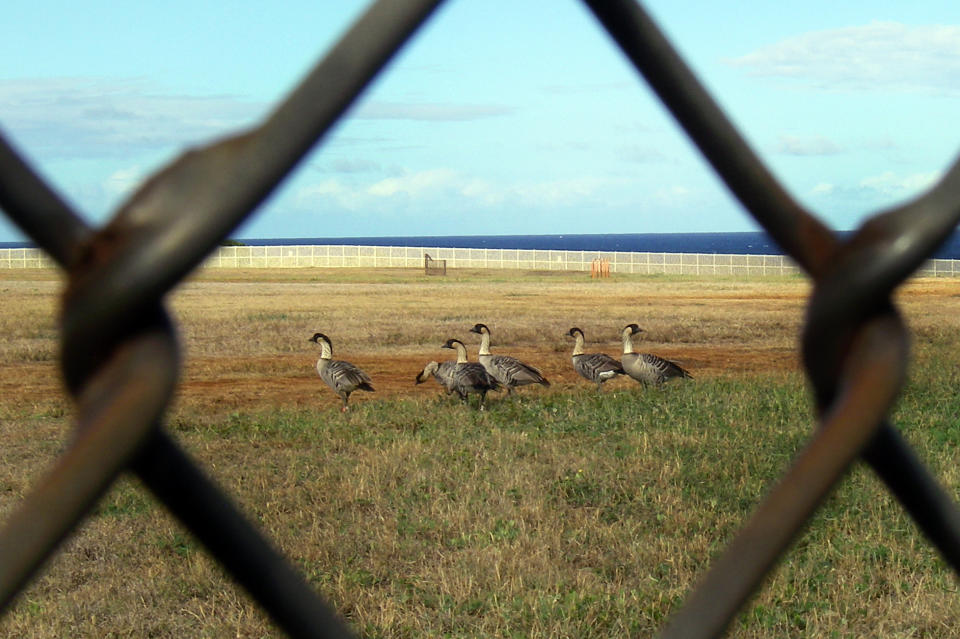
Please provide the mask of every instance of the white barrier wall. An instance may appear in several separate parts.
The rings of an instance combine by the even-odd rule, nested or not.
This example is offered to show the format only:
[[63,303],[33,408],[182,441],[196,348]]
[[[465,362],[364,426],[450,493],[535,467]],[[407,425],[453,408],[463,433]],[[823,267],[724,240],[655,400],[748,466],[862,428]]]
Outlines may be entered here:
[[[395,267],[414,268],[423,267],[425,253],[436,259],[446,259],[448,268],[492,268],[496,269],[560,271],[589,271],[593,259],[608,259],[613,273],[714,275],[795,275],[801,271],[791,259],[783,256],[630,252],[445,248],[435,247],[393,247],[330,245],[326,246],[254,246],[220,247],[203,263],[206,268],[366,267],[381,268]],[[40,249],[0,249],[0,268],[52,268],[56,264]],[[927,262],[917,275],[960,277],[960,260],[935,259]]]
[[57,265],[46,253],[39,249],[0,249],[0,268],[51,268]]
[[447,260],[447,268],[481,268],[555,271],[589,271],[593,259],[608,259],[614,273],[739,274],[790,274],[800,272],[792,262],[781,256],[764,256],[584,251],[446,248],[436,247],[304,246],[222,247],[204,263],[209,268],[307,267],[401,267],[412,268],[423,267],[425,253],[437,260]]

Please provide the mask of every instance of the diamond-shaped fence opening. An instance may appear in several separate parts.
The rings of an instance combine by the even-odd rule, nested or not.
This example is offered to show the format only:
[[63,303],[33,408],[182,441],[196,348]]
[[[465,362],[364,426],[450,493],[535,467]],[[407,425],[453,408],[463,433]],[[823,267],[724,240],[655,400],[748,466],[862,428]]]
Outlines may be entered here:
[[[148,180],[103,228],[92,228],[41,180],[6,141],[0,138],[0,205],[9,217],[67,272],[61,339],[64,378],[77,406],[76,439],[0,530],[0,596],[5,607],[123,470],[137,475],[290,636],[349,637],[350,631],[167,434],[162,425],[180,363],[163,297],[255,209],[336,121],[377,72],[439,4],[441,0],[381,0],[370,8],[258,128],[186,154]],[[720,634],[834,484],[857,457],[867,461],[955,570],[960,569],[960,512],[888,421],[886,416],[904,379],[907,333],[892,304],[891,293],[933,253],[960,220],[960,169],[956,163],[936,185],[913,202],[871,218],[845,242],[791,198],[754,154],[640,6],[632,0],[584,0],[587,5],[752,216],[814,281],[801,348],[821,419],[815,435],[664,630],[663,637],[708,637]]]

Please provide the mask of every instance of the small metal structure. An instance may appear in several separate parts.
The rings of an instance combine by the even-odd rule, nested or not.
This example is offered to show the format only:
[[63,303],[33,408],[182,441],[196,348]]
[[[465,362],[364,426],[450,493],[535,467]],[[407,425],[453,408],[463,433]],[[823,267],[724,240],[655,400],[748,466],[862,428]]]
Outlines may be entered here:
[[424,252],[424,270],[426,275],[446,275],[447,271],[447,259],[434,259],[428,254]]
[[610,262],[608,259],[598,258],[591,261],[591,279],[610,277]]
[[[92,227],[52,190],[0,135],[0,208],[63,268],[67,277],[61,312],[61,364],[67,387],[76,404],[76,438],[0,529],[0,606],[7,606],[122,471],[134,472],[291,637],[348,637],[352,633],[178,445],[163,426],[163,414],[172,398],[181,361],[164,297],[252,212],[342,115],[367,84],[438,5],[441,0],[378,0],[260,126],[189,152],[151,177],[102,228]],[[849,239],[843,240],[790,196],[754,153],[647,14],[634,0],[583,0],[747,210],[814,281],[802,341],[803,358],[817,404],[819,421],[808,444],[662,632],[662,638],[718,637],[833,486],[858,457],[870,465],[956,572],[960,567],[960,510],[887,419],[906,374],[908,333],[893,303],[893,293],[944,241],[960,221],[960,164],[955,163],[934,186],[915,200],[869,218]]]

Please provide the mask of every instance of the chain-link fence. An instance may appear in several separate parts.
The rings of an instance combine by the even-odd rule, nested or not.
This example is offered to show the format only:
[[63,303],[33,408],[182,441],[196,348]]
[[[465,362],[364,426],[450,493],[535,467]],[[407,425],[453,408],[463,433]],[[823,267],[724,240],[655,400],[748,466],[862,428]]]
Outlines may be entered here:
[[[385,63],[434,10],[441,0],[378,0],[259,127],[187,153],[148,180],[103,228],[92,228],[55,194],[4,139],[0,139],[0,205],[10,218],[68,273],[62,306],[61,360],[64,377],[77,405],[76,438],[0,531],[0,600],[5,607],[114,480],[126,469],[136,474],[292,637],[346,637],[352,633],[165,432],[161,418],[171,398],[181,361],[163,297],[256,208],[338,118]],[[641,7],[632,0],[584,0],[752,216],[814,281],[803,336],[803,355],[821,420],[813,438],[663,631],[663,637],[711,637],[720,633],[853,460],[863,458],[895,494],[954,570],[960,569],[960,512],[886,418],[905,376],[908,334],[890,298],[894,290],[928,258],[960,219],[960,166],[954,164],[939,183],[911,203],[872,217],[849,240],[841,242],[823,223],[793,200],[754,154]]]

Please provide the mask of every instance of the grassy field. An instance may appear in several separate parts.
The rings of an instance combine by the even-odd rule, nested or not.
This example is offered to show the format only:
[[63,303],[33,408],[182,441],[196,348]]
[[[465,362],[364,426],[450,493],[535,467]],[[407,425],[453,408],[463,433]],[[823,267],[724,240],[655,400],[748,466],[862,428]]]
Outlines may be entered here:
[[[665,622],[808,438],[813,426],[809,396],[797,362],[797,340],[809,285],[801,278],[749,280],[619,276],[592,282],[582,274],[465,272],[429,279],[414,271],[292,270],[204,272],[179,288],[169,302],[180,326],[185,363],[183,383],[168,418],[170,430],[356,629],[369,637],[649,637]],[[134,479],[122,479],[0,622],[0,635],[14,637],[279,637],[260,611]],[[735,637],[953,637],[960,620],[957,580],[868,470],[858,466],[831,497],[730,631]],[[3,299],[0,386],[0,515],[11,511],[70,438],[71,410],[57,375],[57,296],[62,284],[53,271],[0,272]],[[898,300],[915,337],[910,377],[893,421],[954,495],[958,491],[960,282],[918,279],[903,289]],[[494,352],[516,354],[541,368],[553,385],[521,390],[515,398],[492,397],[484,414],[448,398],[432,383],[414,386],[413,378],[426,361],[451,357],[439,347],[447,337],[460,337],[475,355],[474,322],[491,326]],[[567,330],[576,324],[585,330],[589,350],[619,353],[618,330],[632,321],[647,329],[640,348],[680,361],[696,379],[648,391],[625,379],[608,383],[601,394],[571,371]],[[364,367],[378,392],[353,396],[347,416],[313,371],[317,348],[306,340],[317,330],[332,336],[335,354]]]

